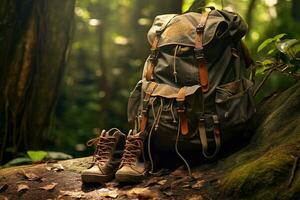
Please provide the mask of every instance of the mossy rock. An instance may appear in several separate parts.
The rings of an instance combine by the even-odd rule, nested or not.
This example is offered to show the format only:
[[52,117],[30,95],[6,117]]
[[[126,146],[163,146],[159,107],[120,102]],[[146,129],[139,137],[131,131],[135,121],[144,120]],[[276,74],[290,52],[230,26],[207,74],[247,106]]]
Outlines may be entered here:
[[228,157],[224,159],[218,164],[217,169],[222,170],[224,174],[221,180],[219,198],[232,199],[300,199],[300,175],[296,173],[292,183],[289,186],[289,180],[291,176],[292,169],[295,164],[297,170],[297,157],[300,156],[300,82],[278,95],[274,95],[258,106],[258,110],[256,118],[256,123],[258,126],[248,146]]

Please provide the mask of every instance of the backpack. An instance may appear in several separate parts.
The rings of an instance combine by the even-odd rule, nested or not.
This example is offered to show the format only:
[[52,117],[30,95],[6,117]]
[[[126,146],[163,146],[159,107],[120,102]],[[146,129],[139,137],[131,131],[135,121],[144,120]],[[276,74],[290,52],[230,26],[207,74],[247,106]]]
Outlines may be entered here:
[[202,150],[202,154],[209,159],[216,157],[222,146],[234,142],[239,142],[255,112],[255,107],[253,99],[253,83],[246,78],[246,69],[250,66],[252,61],[245,46],[241,40],[247,31],[247,25],[239,15],[229,11],[213,9],[209,12],[200,13],[192,12],[180,14],[170,14],[160,15],[156,17],[148,33],[148,40],[151,45],[151,52],[145,63],[141,80],[136,85],[129,98],[128,105],[128,121],[134,126],[134,130],[148,138],[148,147],[152,146],[155,151],[165,151],[174,150],[174,143],[177,153],[178,149],[186,151]]

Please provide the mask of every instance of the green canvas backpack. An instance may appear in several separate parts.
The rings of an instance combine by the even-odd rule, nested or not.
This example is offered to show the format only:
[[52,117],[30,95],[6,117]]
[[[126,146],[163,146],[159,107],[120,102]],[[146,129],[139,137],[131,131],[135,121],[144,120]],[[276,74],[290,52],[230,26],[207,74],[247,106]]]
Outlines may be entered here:
[[204,157],[213,158],[217,155],[222,145],[238,140],[243,134],[250,120],[255,112],[255,108],[253,100],[253,83],[246,78],[246,69],[252,64],[245,45],[240,41],[247,31],[247,25],[237,13],[213,9],[209,12],[202,13],[190,12],[178,15],[172,14],[160,15],[156,17],[148,33],[148,40],[151,45],[151,53],[145,63],[142,78],[131,93],[128,103],[128,121],[134,125],[134,130],[148,137],[148,147],[152,146],[157,151],[167,151],[177,149],[190,151],[202,149]]

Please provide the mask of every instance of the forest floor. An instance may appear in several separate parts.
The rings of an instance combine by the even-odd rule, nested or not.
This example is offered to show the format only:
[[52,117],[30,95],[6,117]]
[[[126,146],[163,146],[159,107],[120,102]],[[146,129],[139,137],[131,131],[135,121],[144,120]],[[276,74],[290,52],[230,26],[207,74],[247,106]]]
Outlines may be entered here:
[[81,180],[80,171],[86,168],[91,161],[91,157],[74,159],[53,163],[30,165],[4,169],[0,170],[0,199],[28,199],[32,200],[39,199],[183,199],[196,200],[211,199],[208,190],[210,190],[218,185],[218,173],[212,170],[206,170],[194,169],[192,174],[193,178],[189,177],[186,170],[182,167],[174,170],[162,170],[154,176],[146,178],[142,183],[132,185],[120,184],[114,181],[103,184],[87,185],[83,184]]
[[91,161],[91,157],[67,160],[54,163],[48,163],[0,169],[0,200],[31,199],[29,200],[42,199],[178,199],[182,200],[229,199],[281,200],[300,199],[300,173],[298,169],[300,154],[300,81],[281,93],[274,94],[258,106],[255,122],[255,131],[249,143],[239,150],[212,163],[206,163],[192,169],[193,178],[189,178],[186,171],[182,167],[171,171],[162,171],[154,176],[149,177],[139,184],[133,185],[122,185],[113,181],[102,185],[82,185],[80,172],[88,167]]

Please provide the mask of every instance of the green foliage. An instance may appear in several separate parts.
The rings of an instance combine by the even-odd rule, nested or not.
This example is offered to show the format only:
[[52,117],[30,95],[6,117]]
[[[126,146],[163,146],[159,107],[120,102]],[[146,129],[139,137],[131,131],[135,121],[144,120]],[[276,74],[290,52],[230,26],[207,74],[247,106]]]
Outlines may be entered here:
[[277,35],[272,38],[270,38],[266,40],[261,44],[259,46],[257,50],[257,52],[259,52],[271,44],[275,42],[281,41],[280,40],[281,38],[287,35],[284,33],[281,34]]
[[24,164],[28,164],[32,163],[32,160],[28,157],[19,157],[14,159],[13,159],[5,164],[4,166],[3,164],[3,167],[7,167],[19,165]]
[[[293,84],[293,83],[300,78],[299,64],[300,58],[300,53],[299,48],[300,42],[295,39],[284,39],[288,35],[283,33],[267,39],[261,43],[256,51],[261,54],[262,59],[259,61],[257,61],[256,69],[256,73],[257,77],[259,83],[254,93],[258,94],[256,99],[259,101],[265,97],[279,90],[285,89]],[[267,86],[263,87],[266,81]],[[273,83],[271,82],[273,79]],[[273,73],[276,72],[276,74]]]
[[36,162],[41,161],[47,156],[47,152],[43,151],[27,151],[27,153],[32,162]]
[[74,158],[70,155],[66,154],[62,152],[58,152],[50,151],[49,152],[43,151],[27,151],[27,153],[26,154],[22,153],[19,153],[19,157],[15,158],[8,162],[4,165],[1,167],[7,167],[19,165],[24,164],[30,164],[38,162],[40,162],[48,160],[64,160]]
[[283,37],[287,35],[283,33],[275,36],[266,40],[258,47],[257,52],[263,52],[263,50],[267,50],[266,55],[262,61],[258,62],[258,73],[264,73],[268,71],[275,71],[275,70],[293,77],[293,78],[298,79],[300,78],[299,72],[300,66],[300,41],[293,39],[283,39]]

